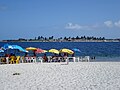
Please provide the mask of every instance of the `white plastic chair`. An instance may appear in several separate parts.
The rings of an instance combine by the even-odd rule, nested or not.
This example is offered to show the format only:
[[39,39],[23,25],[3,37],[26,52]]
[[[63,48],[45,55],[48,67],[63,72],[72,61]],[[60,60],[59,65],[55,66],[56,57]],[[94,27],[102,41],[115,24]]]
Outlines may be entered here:
[[36,57],[31,57],[30,62],[36,63]]
[[9,57],[6,57],[6,63],[9,64]]
[[43,62],[43,58],[41,57],[37,57],[38,62],[42,62],[41,63]]
[[83,57],[81,57],[83,56],[79,57],[79,62],[82,62]]
[[31,57],[25,57],[25,60],[27,64],[29,62],[30,64],[31,60]]
[[22,57],[24,56],[20,57],[20,63],[24,63],[26,61],[24,59],[26,58]]
[[75,57],[75,62],[79,62],[79,57]]
[[90,60],[90,56],[86,56],[81,60],[84,61],[89,62]]
[[67,60],[70,62],[75,62],[75,57],[67,57]]

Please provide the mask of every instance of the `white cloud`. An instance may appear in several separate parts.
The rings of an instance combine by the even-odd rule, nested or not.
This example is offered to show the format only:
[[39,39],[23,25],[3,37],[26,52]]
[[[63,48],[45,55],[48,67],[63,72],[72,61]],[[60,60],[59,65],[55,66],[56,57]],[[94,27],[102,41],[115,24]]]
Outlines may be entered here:
[[114,26],[112,21],[105,21],[104,24],[108,27],[110,28]]
[[81,26],[77,24],[69,23],[64,27],[67,29],[74,29],[74,30],[78,29],[82,29],[82,26]]
[[113,28],[117,27],[120,28],[120,20],[116,22],[110,21],[105,21],[104,23],[107,27],[111,28],[115,27]]
[[120,28],[120,20],[116,22],[114,22],[111,20],[108,21],[106,21],[101,24],[100,23],[98,24],[84,25],[77,24],[69,23],[66,24],[65,29],[74,30],[98,30],[106,28],[104,27],[111,28],[117,28],[115,27]]
[[98,25],[82,25],[70,23],[68,23],[67,25],[66,23],[65,29],[78,30],[91,30],[95,29],[99,27]]
[[120,27],[120,19],[119,21],[114,23],[116,27]]

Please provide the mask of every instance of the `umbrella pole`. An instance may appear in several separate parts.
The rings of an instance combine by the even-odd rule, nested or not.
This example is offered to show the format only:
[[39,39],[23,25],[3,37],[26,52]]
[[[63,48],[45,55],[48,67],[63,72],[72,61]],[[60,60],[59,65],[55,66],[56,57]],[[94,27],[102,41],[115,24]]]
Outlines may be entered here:
[[8,48],[7,50],[7,56],[8,54]]

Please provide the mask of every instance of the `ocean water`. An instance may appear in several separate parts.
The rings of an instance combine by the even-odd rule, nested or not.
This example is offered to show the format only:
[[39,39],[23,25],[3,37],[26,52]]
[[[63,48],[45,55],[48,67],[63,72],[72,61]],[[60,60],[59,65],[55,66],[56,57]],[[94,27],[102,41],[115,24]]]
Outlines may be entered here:
[[[87,55],[92,57],[94,56],[96,57],[96,61],[120,61],[120,42],[9,42],[8,44],[20,45],[21,46],[24,48],[29,47],[35,47],[47,50],[54,48],[60,50],[58,49],[66,48],[71,49],[76,48],[80,49],[81,52],[75,52],[75,56],[87,56]],[[7,43],[5,42],[0,42],[0,47],[1,47],[5,44]],[[15,53],[23,55],[25,55],[18,52]],[[0,53],[0,55],[3,55],[3,53]]]

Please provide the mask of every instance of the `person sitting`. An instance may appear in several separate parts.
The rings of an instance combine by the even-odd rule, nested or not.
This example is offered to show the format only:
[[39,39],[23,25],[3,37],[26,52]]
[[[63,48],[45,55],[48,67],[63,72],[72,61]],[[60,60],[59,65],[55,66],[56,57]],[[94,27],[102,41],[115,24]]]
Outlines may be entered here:
[[4,57],[0,58],[1,63],[0,61],[0,63],[5,64],[6,64],[6,59],[7,58]]
[[58,61],[58,57],[56,56],[52,56],[52,62],[57,62]]
[[10,64],[12,64],[17,63],[15,62],[16,58],[15,54],[11,54],[9,60],[10,58]]
[[10,54],[5,54],[5,57],[10,57]]
[[68,54],[66,53],[64,53],[63,60],[63,62],[65,62],[68,56]]
[[48,59],[45,53],[43,57],[42,57],[44,61],[44,62],[48,62]]

